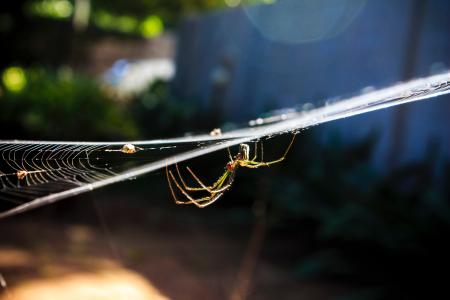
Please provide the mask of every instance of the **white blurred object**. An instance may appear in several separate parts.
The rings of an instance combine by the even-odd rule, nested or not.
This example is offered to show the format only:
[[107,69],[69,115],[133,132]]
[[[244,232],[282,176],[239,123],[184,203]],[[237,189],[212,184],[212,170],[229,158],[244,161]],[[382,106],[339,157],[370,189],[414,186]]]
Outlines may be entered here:
[[151,85],[156,80],[169,80],[173,78],[175,71],[175,66],[173,60],[164,58],[162,59],[152,59],[130,62],[124,59],[117,60],[109,70],[105,73],[105,80],[116,88],[119,93],[124,94],[137,93],[141,92]]

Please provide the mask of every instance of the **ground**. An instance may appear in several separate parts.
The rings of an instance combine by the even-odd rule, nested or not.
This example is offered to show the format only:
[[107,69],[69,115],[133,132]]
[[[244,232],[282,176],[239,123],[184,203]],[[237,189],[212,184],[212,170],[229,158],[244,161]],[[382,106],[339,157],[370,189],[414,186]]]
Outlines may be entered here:
[[[238,234],[220,230],[220,222],[209,216],[205,218],[209,213],[178,206],[167,211],[164,207],[145,212],[138,206],[115,206],[106,200],[109,195],[100,193],[94,202],[86,201],[74,205],[98,212],[92,216],[75,217],[68,221],[60,214],[61,210],[67,211],[75,204],[61,203],[49,208],[44,208],[37,214],[27,214],[0,222],[0,273],[7,284],[0,294],[0,300],[20,300],[119,299],[243,299],[236,291],[238,274],[242,271],[242,263],[252,232],[252,223]],[[344,294],[349,288],[323,281],[304,281],[293,276],[292,270],[279,265],[263,255],[257,255],[253,275],[249,278],[248,299],[330,299]],[[282,240],[275,247],[283,249]],[[262,243],[262,247],[269,247],[273,244]]]

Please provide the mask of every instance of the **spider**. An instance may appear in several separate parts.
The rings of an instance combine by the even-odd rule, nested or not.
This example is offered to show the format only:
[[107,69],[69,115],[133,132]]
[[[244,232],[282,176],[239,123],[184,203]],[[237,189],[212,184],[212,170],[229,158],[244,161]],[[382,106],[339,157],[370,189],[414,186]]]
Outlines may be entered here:
[[[233,158],[228,148],[228,152],[230,161],[226,164],[225,171],[221,177],[210,186],[205,185],[193,171],[188,167],[186,167],[187,170],[200,187],[191,187],[187,185],[182,176],[177,164],[175,165],[176,173],[178,176],[179,180],[174,176],[173,172],[166,167],[166,174],[170,190],[176,204],[193,204],[201,208],[208,206],[218,200],[231,186],[234,180],[238,167],[244,167],[254,169],[261,167],[269,167],[270,165],[278,163],[284,160],[294,142],[295,134],[294,134],[290,142],[283,155],[278,159],[268,162],[260,161],[256,161],[258,154],[258,143],[255,142],[254,158],[250,159],[250,146],[247,144],[240,144],[238,153]],[[201,191],[209,193],[208,195],[200,198],[193,197],[188,191],[195,192]],[[172,183],[174,183],[180,192],[188,199],[184,201],[179,200],[176,194]],[[261,143],[261,160],[263,155],[263,149]]]

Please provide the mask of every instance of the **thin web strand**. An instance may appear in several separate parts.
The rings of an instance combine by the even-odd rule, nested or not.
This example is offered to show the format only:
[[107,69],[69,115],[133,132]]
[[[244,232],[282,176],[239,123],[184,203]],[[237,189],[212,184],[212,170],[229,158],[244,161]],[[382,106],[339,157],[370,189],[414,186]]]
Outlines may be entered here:
[[[228,132],[217,136],[203,135],[170,139],[143,141],[103,143],[99,142],[50,142],[28,141],[0,141],[0,150],[3,162],[1,166],[6,165],[7,170],[0,169],[0,180],[1,184],[0,197],[7,196],[12,202],[20,197],[24,201],[1,213],[0,218],[11,216],[82,193],[125,180],[143,175],[176,163],[236,145],[287,133],[296,134],[300,130],[323,123],[405,103],[436,97],[450,92],[450,72],[416,80],[354,97],[306,112],[293,113],[286,117],[280,117],[280,121],[274,123],[270,120],[258,122],[262,126],[245,128]],[[209,143],[184,152],[122,170],[103,156],[109,153],[120,152],[121,147],[126,144],[132,144],[141,149],[137,152],[176,147],[184,143]],[[117,159],[125,161],[136,154],[128,154]]]

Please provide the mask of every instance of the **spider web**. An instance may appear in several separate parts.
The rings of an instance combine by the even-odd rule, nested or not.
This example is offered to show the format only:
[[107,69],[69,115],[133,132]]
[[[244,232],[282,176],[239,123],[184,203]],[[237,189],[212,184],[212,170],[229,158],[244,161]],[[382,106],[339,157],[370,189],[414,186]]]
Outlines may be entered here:
[[[214,135],[207,134],[185,137],[144,141],[134,141],[105,143],[97,142],[59,142],[37,141],[0,141],[0,219],[11,216],[82,193],[125,180],[146,174],[173,164],[239,144],[287,133],[297,134],[300,130],[323,123],[405,103],[436,97],[450,92],[450,72],[415,80],[353,97],[306,112],[293,111],[255,120],[249,121],[249,127]],[[134,147],[134,151],[127,151],[127,147]]]

